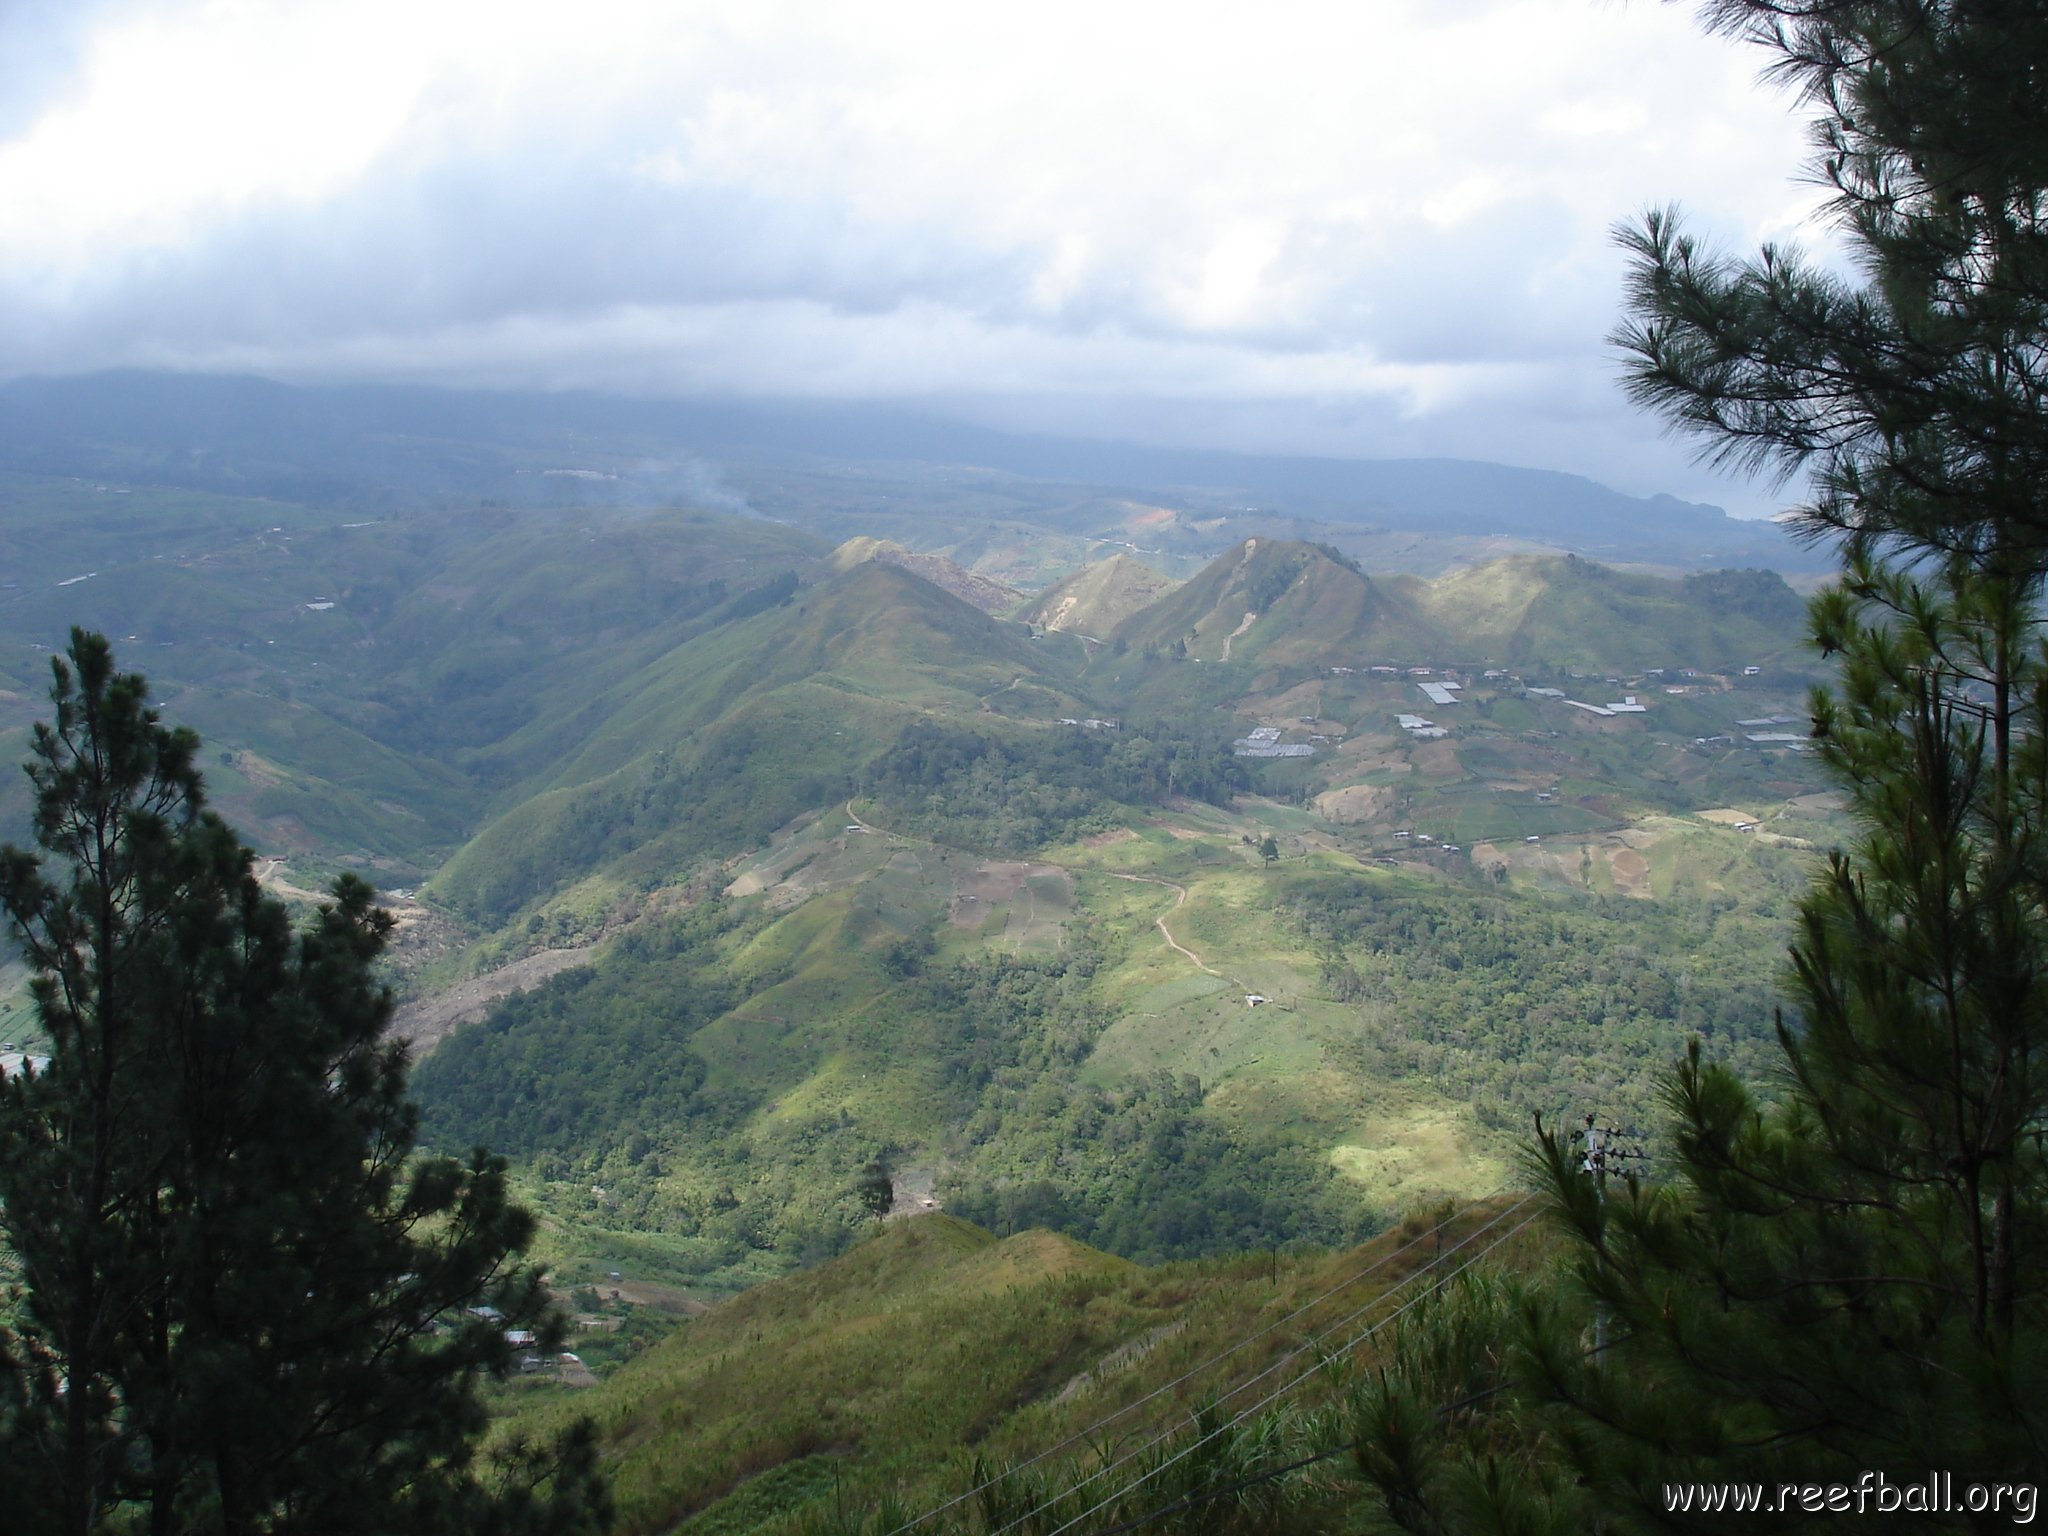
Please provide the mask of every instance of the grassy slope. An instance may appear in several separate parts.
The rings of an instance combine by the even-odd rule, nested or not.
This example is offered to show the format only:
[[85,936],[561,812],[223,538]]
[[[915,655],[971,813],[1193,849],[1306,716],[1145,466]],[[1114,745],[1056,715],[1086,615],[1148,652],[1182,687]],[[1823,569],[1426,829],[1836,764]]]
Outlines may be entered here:
[[[372,858],[430,858],[492,795],[508,810],[444,870],[442,889],[473,915],[499,922],[550,891],[601,912],[615,893],[664,884],[824,803],[829,810],[872,750],[920,713],[972,718],[1021,698],[1073,710],[1074,641],[1033,642],[889,566],[866,566],[766,613],[724,622],[719,604],[679,611],[683,592],[716,577],[738,588],[807,559],[802,537],[770,525],[687,514],[569,526],[491,514],[348,529],[294,508],[206,500],[166,503],[160,545],[82,585],[15,598],[44,616],[99,591],[175,622],[191,582],[225,594],[207,624],[162,649],[173,699],[207,727],[223,802],[273,847],[319,846]],[[1088,995],[1115,1018],[1088,1061],[1088,1081],[1109,1088],[1162,1070],[1202,1080],[1208,1120],[1348,1174],[1372,1204],[1485,1181],[1497,1149],[1444,1071],[1377,1073],[1357,1054],[1359,1008],[1319,995],[1320,953],[1276,910],[1298,875],[1322,869],[1426,893],[1442,875],[1369,871],[1305,810],[1257,801],[1235,812],[1135,818],[1129,841],[1053,852],[1072,874],[994,903],[978,927],[945,923],[944,952],[1058,950],[1070,908],[1111,950]],[[966,885],[941,850],[905,844],[854,880],[824,881],[730,961],[761,983],[702,1036],[715,1085],[758,1098],[734,1139],[766,1170],[741,1197],[835,1220],[854,1143],[892,1140],[946,1158],[955,1132],[923,1068],[932,1020],[901,1013],[878,952],[931,919],[955,917]],[[1186,678],[1227,702],[1372,643],[1423,645],[1428,592],[1410,582],[1368,582],[1311,547],[1264,542],[1247,558],[1234,553],[1132,622],[1122,687],[1143,698]],[[1440,584],[1442,615],[1470,614],[1484,635],[1543,651],[1599,642],[1618,654],[1701,619],[1716,592],[1552,562],[1515,563]],[[1567,805],[1538,808],[1491,786],[1528,766],[1462,740],[1412,769],[1437,787],[1415,810],[1449,838],[1545,836],[1616,824],[1656,769],[1619,735],[1560,758]],[[1796,861],[1740,847],[1732,833],[1686,828],[1642,850],[1652,889],[1709,898],[1781,881]],[[1627,872],[1612,849],[1543,848],[1508,861],[1509,889],[1619,892]],[[744,1280],[787,1257],[694,1251],[677,1272]],[[44,511],[85,520],[83,554],[120,556],[95,507],[66,492]],[[1230,665],[1144,663],[1143,646],[1192,634],[1197,655],[1232,644]],[[982,1155],[990,1179],[1034,1178],[1040,1166],[998,1142]],[[690,1201],[731,1170],[682,1164],[665,1181]],[[1282,869],[1260,870],[1240,839],[1271,829],[1287,847]],[[375,689],[329,683],[324,673],[377,656]],[[1163,912],[1208,971],[1169,950],[1151,923]],[[446,714],[412,719],[404,700],[447,696]],[[599,1205],[557,1213],[573,1221],[626,1225]],[[1170,890],[1116,874],[1180,881],[1190,892],[1178,913]],[[1284,1000],[1283,1008],[1245,1009],[1249,989]],[[391,742],[431,742],[426,767]],[[1255,588],[1261,616],[1232,641]],[[1772,614],[1773,592],[1734,592]]]
[[[1640,856],[1649,901],[1618,903],[1629,846],[1519,848],[1504,889],[1449,880],[1430,868],[1385,869],[1333,845],[1317,820],[1296,808],[1251,800],[1233,810],[1196,806],[1128,815],[1124,832],[1044,850],[1034,862],[994,860],[909,837],[847,831],[842,813],[814,819],[736,870],[731,901],[741,920],[716,945],[712,969],[663,971],[646,960],[614,956],[591,988],[564,995],[557,1023],[522,1047],[580,1095],[600,1091],[606,1054],[645,1008],[670,1011],[660,1036],[689,1044],[731,1118],[698,1123],[688,1101],[655,1098],[645,1057],[629,1056],[614,1092],[622,1109],[649,1113],[647,1149],[635,1155],[619,1133],[548,1145],[561,1166],[535,1193],[565,1226],[559,1259],[576,1278],[602,1271],[599,1232],[629,1225],[668,1246],[664,1273],[715,1294],[774,1272],[855,1219],[853,1171],[880,1146],[953,1199],[1052,1182],[1097,1215],[1113,1214],[1115,1181],[1149,1177],[1142,1157],[1076,1171],[1068,1143],[1048,1139],[1058,1107],[1031,1097],[977,1099],[973,1015],[947,1011],[890,965],[894,946],[932,928],[938,964],[981,956],[1060,956],[1082,935],[1099,957],[1062,983],[1065,1015],[1093,1010],[1071,1090],[1119,1097],[1164,1076],[1201,1085],[1192,1121],[1305,1174],[1334,1168],[1339,1200],[1361,1221],[1419,1199],[1483,1192],[1503,1178],[1526,1115],[1592,1094],[1626,1118],[1647,1116],[1648,1077],[1683,1049],[1673,996],[1689,986],[1725,1030],[1719,1049],[1745,1049],[1768,1025],[1767,996],[1783,921],[1773,903],[1798,886],[1807,856],[1694,820],[1655,819]],[[1304,923],[1300,912],[1335,888],[1412,926],[1405,937],[1352,944]],[[1526,939],[1587,978],[1560,1010],[1538,971],[1491,953]],[[1464,974],[1434,954],[1428,934],[1455,918],[1469,929],[1441,942],[1473,951]],[[510,1123],[462,1123],[448,1134],[524,1151]],[[674,1002],[729,983],[737,988],[708,1018],[684,1019]],[[1270,829],[1283,843],[1282,862],[1267,869],[1245,842]],[[487,1074],[510,1084],[540,1082],[535,1066],[508,1061]],[[453,1056],[422,1068],[421,1091],[435,1104]],[[457,1057],[487,1051],[489,1029],[457,1039]],[[1352,989],[1333,992],[1327,968],[1335,959]],[[651,1184],[638,1160],[650,1150],[661,1167]],[[1125,1252],[1161,1251],[1135,1231]],[[1601,1042],[1625,1027],[1623,1055]],[[1168,946],[1159,919],[1196,960]]]
[[1115,635],[1129,650],[1160,649],[1182,642],[1190,659],[1213,661],[1289,666],[1328,664],[1363,648],[1400,656],[1427,654],[1438,640],[1391,584],[1371,581],[1314,546],[1283,541],[1251,540],[1222,555],[1200,573],[1119,625]]
[[1374,581],[1333,560],[1317,546],[1262,540],[1240,545],[1117,627],[1117,646],[1093,660],[1089,680],[1133,709],[1160,699],[1219,704],[1339,665],[1453,663],[1638,671],[1651,667],[1689,666],[1711,671],[1751,664],[1803,663],[1803,604],[1778,577],[1758,572],[1719,572],[1677,580],[1623,572],[1572,558],[1515,557],[1457,571],[1430,583],[1406,576]]
[[[1110,1435],[1072,1449],[1054,1468],[1086,1468],[1096,1446],[1119,1445],[1181,1423],[1199,1403],[1221,1397],[1233,1412],[1255,1398],[1228,1394],[1317,1333],[1356,1312],[1337,1336],[1348,1337],[1397,1303],[1376,1298],[1429,1263],[1437,1242],[1417,1225],[1344,1253],[1260,1255],[1143,1269],[1039,1229],[1002,1239],[941,1214],[898,1222],[828,1265],[755,1288],[689,1323],[593,1392],[572,1396],[538,1385],[522,1395],[516,1422],[529,1428],[575,1412],[595,1415],[606,1443],[625,1534],[660,1531],[709,1508],[703,1528],[733,1532],[780,1529],[790,1514],[837,1491],[861,1509],[893,1495],[907,1512],[937,1505],[972,1480],[968,1462],[1010,1463],[1056,1444],[1251,1338],[1251,1344],[1115,1421]],[[1451,1248],[1503,1207],[1494,1203],[1445,1230]],[[1281,1326],[1255,1336],[1363,1272],[1366,1277]]]
[[853,787],[857,770],[908,721],[924,713],[975,716],[984,700],[1029,680],[1055,700],[1067,700],[1056,651],[1028,641],[1021,627],[995,620],[896,566],[866,562],[776,609],[690,639],[605,695],[600,720],[533,798],[515,806],[449,861],[433,883],[439,897],[477,917],[501,921],[535,898],[618,860],[625,882],[659,881],[701,856],[762,844],[771,830]]
[[1123,621],[1161,599],[1178,585],[1173,579],[1118,551],[1070,574],[1033,599],[1018,615],[1025,621],[1056,631],[1071,632],[1098,638],[1108,636]]
[[1463,570],[1413,587],[1417,609],[1442,632],[1460,636],[1460,658],[1602,669],[1689,666],[1709,671],[1803,659],[1804,602],[1779,578],[1762,572],[1720,572],[1677,580],[1626,572],[1569,557],[1517,557]]
[[[1461,888],[1464,867],[1374,868],[1369,825],[1342,846],[1310,810],[1253,800],[1231,811],[1197,806],[1128,815],[1126,835],[1042,851],[1045,873],[987,897],[974,851],[846,832],[836,805],[738,871],[734,898],[765,909],[729,941],[716,971],[741,989],[718,1017],[686,1027],[711,1090],[743,1106],[712,1152],[694,1135],[655,1136],[665,1170],[642,1228],[680,1230],[673,1272],[724,1289],[789,1261],[758,1246],[765,1231],[827,1232],[848,1218],[851,1169],[880,1144],[950,1178],[1000,1190],[1060,1176],[1037,1142],[978,1116],[934,1071],[961,1043],[882,962],[891,945],[936,924],[941,957],[1061,951],[1070,920],[1104,952],[1082,994],[1109,1022],[1090,1047],[1080,1082],[1110,1094],[1162,1074],[1201,1083],[1200,1117],[1241,1145],[1277,1150],[1302,1168],[1335,1167],[1364,1209],[1487,1186],[1502,1170],[1503,1125],[1578,1089],[1559,1053],[1583,1051],[1580,1022],[1497,1030],[1494,1010],[1464,1025],[1454,978],[1352,957],[1347,963],[1366,1001],[1328,991],[1330,948],[1291,915],[1299,894],[1327,876],[1424,908]],[[561,787],[514,813],[449,867],[449,884],[494,860],[533,859],[569,830],[570,870],[600,871],[576,890],[661,881],[704,853],[686,822],[605,845],[606,797],[648,791],[646,743],[672,721],[704,721],[699,741],[743,737],[730,775],[778,815],[803,803],[771,774],[820,753],[820,781],[850,772],[902,720],[920,712],[970,719],[1012,668],[1056,684],[1055,654],[887,567],[865,566],[780,611],[706,634],[605,702],[606,722],[560,772]],[[1695,765],[1660,737],[1592,736],[1560,746],[1504,736],[1520,698],[1475,704],[1475,732],[1400,767],[1429,788],[1389,802],[1444,840],[1498,838],[1495,926],[1571,914],[1618,934],[1634,920],[1625,906],[1603,916],[1586,898],[1673,898],[1699,908],[1696,930],[1636,922],[1627,942],[1648,944],[1647,973],[1675,978],[1707,957],[1752,957],[1760,988],[1779,944],[1773,902],[1799,884],[1802,856],[1664,813],[1659,796],[1723,797],[1725,771],[1673,788]],[[1229,613],[1238,590],[1263,578],[1273,594],[1240,662],[1200,668],[1211,679],[1271,672],[1274,654],[1296,667],[1378,604],[1377,588],[1311,547],[1278,545],[1212,568],[1207,613]],[[1520,607],[1473,608],[1508,631],[1536,614],[1574,611],[1570,582],[1607,591],[1601,580],[1556,561],[1525,568]],[[551,1185],[550,1203],[566,1222],[619,1223],[578,1181],[633,1182],[617,1148],[585,1147],[590,1160]],[[1643,1100],[1643,1075],[1682,1044],[1669,1019],[1627,1071],[1601,1062],[1589,1089],[1632,1107]],[[1672,607],[1685,593],[1672,583],[1626,578],[1616,599]],[[1626,986],[1620,998],[1586,997],[1586,1007],[1639,1021],[1650,1016]],[[1247,845],[1268,831],[1281,839],[1282,865],[1266,870]],[[1664,817],[1631,841],[1603,831],[1649,809]],[[1731,714],[1764,706],[1733,694],[1682,708]],[[708,1200],[729,1184],[741,1208],[731,1220],[704,1216]],[[546,871],[513,866],[506,889],[543,890]],[[1199,962],[1171,949],[1154,924],[1162,915]],[[1406,681],[1371,684],[1404,708]],[[747,727],[769,712],[781,723],[765,740]],[[1562,799],[1536,804],[1535,783],[1558,783]],[[1772,772],[1755,753],[1738,767]],[[1247,1009],[1248,991],[1277,1002]]]
[[[714,581],[735,595],[780,573],[815,571],[819,541],[778,524],[689,512],[547,515],[481,509],[388,516],[145,487],[120,495],[74,481],[0,476],[5,578],[0,590],[0,732],[38,714],[48,666],[35,648],[61,647],[71,624],[107,632],[122,664],[146,671],[169,717],[201,728],[221,809],[266,853],[306,854],[316,866],[368,865],[393,882],[423,876],[485,819],[495,798],[558,767],[566,746],[589,733],[588,702],[719,617]],[[20,816],[21,794],[12,779],[0,784],[0,821]]]

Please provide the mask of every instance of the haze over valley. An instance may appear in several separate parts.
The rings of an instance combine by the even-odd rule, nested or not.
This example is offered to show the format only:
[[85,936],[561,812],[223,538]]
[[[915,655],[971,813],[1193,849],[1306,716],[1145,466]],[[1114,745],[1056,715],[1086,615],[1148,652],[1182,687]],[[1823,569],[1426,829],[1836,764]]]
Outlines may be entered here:
[[[841,1247],[857,1225],[852,1173],[884,1148],[911,1199],[1000,1227],[1043,1223],[1142,1260],[1361,1236],[1417,1201],[1499,1186],[1527,1121],[1589,1098],[1647,1118],[1649,1075],[1694,1033],[1742,1054],[1765,1040],[1787,902],[1835,824],[1805,748],[1803,603],[1779,573],[1717,568],[1724,552],[1804,566],[1776,528],[1502,466],[1230,459],[970,434],[904,416],[769,413],[418,392],[297,390],[260,381],[118,375],[0,391],[8,542],[0,748],[23,757],[49,653],[73,623],[103,630],[151,679],[167,716],[201,731],[211,797],[256,849],[271,887],[303,902],[343,870],[373,879],[402,921],[394,971],[432,1139],[513,1153],[570,1277],[618,1268],[707,1299]],[[29,1033],[18,993],[0,1033]]]
[[48,1536],[1092,1536],[1703,1530],[1837,1512],[2031,1521],[2041,1485],[2048,1263],[2048,721],[2048,424],[2043,0],[1720,0],[1619,8],[1562,0],[1398,0],[1367,7],[889,7],[27,0],[0,12],[0,764],[0,1128],[0,1528]]

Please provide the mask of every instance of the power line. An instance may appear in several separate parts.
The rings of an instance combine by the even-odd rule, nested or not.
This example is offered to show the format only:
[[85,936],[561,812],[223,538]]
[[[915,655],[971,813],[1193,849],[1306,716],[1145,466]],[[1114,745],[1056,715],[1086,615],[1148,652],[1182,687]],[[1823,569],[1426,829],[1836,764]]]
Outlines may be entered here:
[[[1362,1269],[1258,1331],[1243,1338],[1162,1385],[1131,1401],[1027,1460],[1010,1467],[894,1529],[888,1536],[901,1536],[1004,1480],[1098,1433],[1119,1418],[1191,1380],[1242,1349],[1290,1323],[1370,1275],[1424,1241],[1430,1234],[1425,1232],[1372,1261]],[[1484,1206],[1505,1191],[1498,1188],[1436,1224],[1438,1232]]]
[[1310,1465],[1352,1452],[1358,1448],[1356,1443],[1346,1443],[1299,1459],[1286,1465],[1243,1479],[1236,1483],[1183,1498],[1176,1503],[1124,1521],[1097,1533],[1097,1536],[1117,1536],[1196,1506],[1261,1483],[1274,1480]]
[[[1263,1370],[1232,1388],[1216,1401],[1225,1402],[1271,1375],[1330,1335],[1382,1302],[1395,1291],[1424,1275],[1432,1273],[1432,1269],[1421,1269],[1411,1274],[1336,1321],[1327,1325],[1315,1339],[1284,1354]],[[1180,1431],[1168,1430],[1092,1472],[1058,1496],[1041,1504],[1010,1521],[989,1535],[1000,1536],[1047,1509],[1061,1497],[1065,1496],[1112,1472],[1148,1451],[1174,1437]],[[1478,1240],[1482,1235],[1510,1217],[1536,1197],[1532,1195],[1525,1195],[1506,1210],[1500,1213],[1455,1245],[1449,1252],[1454,1253]],[[1193,1445],[1139,1480],[1139,1484],[1129,1485],[1134,1488],[1207,1440],[1211,1436],[1205,1436]],[[1453,1278],[1478,1257],[1482,1257],[1503,1239],[1497,1239],[1472,1260],[1453,1273]],[[1365,1332],[1344,1346],[1338,1353],[1347,1351],[1373,1331],[1370,1326]],[[1278,1390],[1283,1392],[1315,1372],[1318,1365]],[[1255,1412],[1279,1394],[1270,1394],[1246,1413]],[[1411,1301],[1398,1308],[1386,1321],[1390,1321],[1415,1304]],[[1226,1429],[1241,1421],[1245,1414],[1240,1414],[1221,1428]],[[1084,1518],[1103,1506],[1098,1504],[1075,1519]],[[1534,1218],[1533,1214],[1513,1230],[1518,1231]],[[1111,1495],[1112,1499],[1122,1494]],[[1129,1492],[1128,1487],[1121,1492]]]
[[[1262,1381],[1342,1327],[1384,1301],[1388,1295],[1430,1271],[1418,1270],[1377,1294],[1342,1317],[1324,1325],[1315,1337],[1280,1356],[1261,1371],[1232,1387],[1215,1401],[1220,1404]],[[1177,1435],[1178,1429],[1168,1429],[1102,1466],[1065,1492],[1070,1493],[1117,1469]],[[1525,1195],[1521,1200],[1474,1231],[1452,1248],[1453,1253],[1472,1242],[1517,1210],[1532,1197]],[[1049,1507],[1049,1501],[997,1530],[996,1536]]]
[[[1181,1500],[1097,1532],[1095,1536],[1118,1536],[1169,1516],[1262,1483],[1272,1481],[1313,1464],[1358,1451],[1364,1442],[1352,1441],[1326,1449],[1224,1486],[1185,1496]],[[1497,1395],[1515,1385],[1511,1380],[1503,1379],[1486,1388],[1470,1393],[1438,1408],[1435,1416],[1440,1418]],[[1586,1352],[1588,1358],[1600,1351],[1597,1347]]]
[[[1210,1430],[1155,1467],[1053,1530],[1048,1536],[1060,1536],[1119,1499],[1131,1493],[1217,1437],[1233,1429],[1321,1370],[1320,1362],[1273,1391],[1220,1426]],[[1334,1352],[1337,1357],[1346,1354],[1428,1298],[1426,1294],[1413,1297],[1386,1317],[1372,1324]],[[1493,1240],[1444,1279],[1455,1279],[1535,1221],[1540,1213],[1532,1213],[1507,1232]],[[990,1534],[999,1536],[1049,1506],[1043,1505]],[[1497,1221],[1528,1203],[1534,1196],[1526,1196]]]

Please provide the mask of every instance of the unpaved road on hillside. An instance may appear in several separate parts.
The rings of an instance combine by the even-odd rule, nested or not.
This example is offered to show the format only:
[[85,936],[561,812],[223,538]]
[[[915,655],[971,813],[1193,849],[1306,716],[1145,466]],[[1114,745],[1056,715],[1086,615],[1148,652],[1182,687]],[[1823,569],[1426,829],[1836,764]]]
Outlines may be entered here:
[[[1172,910],[1177,910],[1188,899],[1185,887],[1171,881],[1121,872],[1055,864],[1051,867],[1063,869],[1069,874],[1108,874],[1114,878],[1161,887],[1174,891],[1175,899]],[[1176,940],[1166,925],[1165,913],[1153,920],[1168,946],[1205,973],[1237,983],[1237,979],[1208,966],[1196,953]],[[861,828],[863,832],[900,837],[862,821],[855,811],[850,798],[846,805],[846,813],[850,824]]]
[[[1222,973],[1209,966],[1194,952],[1177,941],[1166,926],[1165,914],[1155,918],[1155,924],[1169,947],[1186,958],[1205,973],[1222,977]],[[1115,878],[1167,888],[1175,892],[1175,901],[1172,910],[1178,910],[1188,897],[1185,886],[1161,879],[1119,872],[1105,872]]]

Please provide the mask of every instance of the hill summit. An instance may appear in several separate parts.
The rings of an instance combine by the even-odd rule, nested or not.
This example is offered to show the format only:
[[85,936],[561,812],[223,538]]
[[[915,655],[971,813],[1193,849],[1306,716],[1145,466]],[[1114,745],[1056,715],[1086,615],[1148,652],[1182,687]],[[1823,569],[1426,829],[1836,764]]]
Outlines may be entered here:
[[841,543],[829,556],[832,568],[844,572],[870,562],[902,568],[987,614],[1007,613],[1022,600],[1021,592],[968,570],[944,555],[910,550],[895,541],[858,536]]
[[592,705],[581,743],[443,866],[433,882],[437,896],[471,919],[500,921],[535,898],[617,863],[629,882],[765,842],[774,830],[800,814],[846,797],[856,770],[911,720],[935,713],[974,717],[988,695],[1021,696],[1041,679],[1046,709],[1076,709],[1021,626],[1001,622],[893,562],[866,561],[811,588],[788,585],[773,605],[680,643]]
[[1396,588],[1367,578],[1356,565],[1325,546],[1294,541],[1247,538],[1174,591],[1120,625],[1115,636],[1132,647],[1181,648],[1176,654],[1203,661],[1256,660],[1267,664],[1314,665],[1360,647],[1385,655],[1419,654],[1431,648],[1432,630]]
[[1074,633],[1089,639],[1106,638],[1119,624],[1174,591],[1178,582],[1125,554],[1118,552],[1079,569],[1046,590],[1018,616],[1049,631]]

